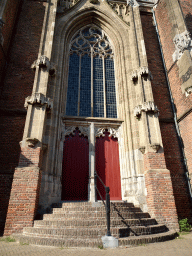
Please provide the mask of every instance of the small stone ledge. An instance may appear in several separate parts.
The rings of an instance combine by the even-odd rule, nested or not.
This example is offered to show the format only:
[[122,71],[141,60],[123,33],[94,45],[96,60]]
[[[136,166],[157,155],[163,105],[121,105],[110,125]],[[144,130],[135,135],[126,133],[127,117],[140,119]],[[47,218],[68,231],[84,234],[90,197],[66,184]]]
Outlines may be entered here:
[[131,75],[131,79],[134,83],[137,82],[139,76],[143,77],[147,77],[149,80],[153,80],[153,78],[152,74],[149,69],[148,67],[141,67],[137,69],[133,71],[132,71]]
[[53,101],[49,98],[45,97],[45,95],[41,93],[35,93],[30,96],[28,96],[25,100],[25,102],[24,107],[27,108],[29,104],[33,105],[36,104],[42,106],[46,105],[47,110],[48,109],[52,109],[53,107]]
[[35,70],[37,67],[38,65],[39,67],[40,68],[45,69],[50,73],[48,74],[52,76],[55,75],[56,71],[56,69],[55,64],[50,62],[49,58],[44,55],[43,55],[41,56],[35,61],[33,63],[31,66],[31,68]]
[[153,143],[151,144],[147,145],[149,146],[140,146],[139,149],[143,155],[144,154],[147,152],[153,152],[157,153],[159,150],[161,146],[159,143]]
[[134,108],[134,116],[138,118],[141,116],[142,112],[151,112],[155,114],[155,113],[159,113],[159,111],[157,107],[153,101],[148,101],[150,102],[144,102],[143,104],[139,105]]

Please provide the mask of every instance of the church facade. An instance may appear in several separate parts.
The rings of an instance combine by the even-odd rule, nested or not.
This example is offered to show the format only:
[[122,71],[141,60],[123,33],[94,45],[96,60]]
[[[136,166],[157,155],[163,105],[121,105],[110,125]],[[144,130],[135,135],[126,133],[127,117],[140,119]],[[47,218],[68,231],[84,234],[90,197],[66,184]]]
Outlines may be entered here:
[[[5,0],[0,3],[1,85],[1,130],[2,134],[1,147],[1,199],[2,204],[1,217],[1,228],[5,236],[17,232],[22,232],[23,227],[32,226],[35,218],[49,211],[52,204],[64,201],[98,201],[104,194],[100,182],[96,179],[95,172],[99,175],[105,184],[110,187],[111,200],[130,202],[147,212],[160,223],[166,224],[169,229],[178,230],[178,219],[188,218],[192,223],[192,164],[191,160],[192,140],[190,133],[192,125],[191,103],[192,81],[192,1],[174,0],[133,0],[123,1],[87,0],[13,1]],[[96,193],[96,184],[102,194]]]

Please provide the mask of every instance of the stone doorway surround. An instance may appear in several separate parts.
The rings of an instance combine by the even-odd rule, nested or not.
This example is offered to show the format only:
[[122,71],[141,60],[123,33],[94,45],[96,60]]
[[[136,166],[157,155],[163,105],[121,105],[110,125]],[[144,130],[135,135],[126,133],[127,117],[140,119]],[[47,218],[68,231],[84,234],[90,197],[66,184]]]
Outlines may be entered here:
[[[113,136],[113,137],[118,139],[119,149],[124,145],[120,145],[120,135],[121,125],[123,121],[123,120],[119,119],[109,118],[103,118],[85,117],[87,118],[79,117],[69,117],[63,116],[62,119],[62,140],[60,148],[61,150],[62,151],[65,139],[65,136],[72,134],[74,134],[75,128],[76,130],[77,126],[80,132],[80,135],[85,135],[83,136],[88,137],[89,147],[89,176],[88,195],[88,199],[91,203],[96,201],[95,185],[95,149],[96,137],[104,136],[104,133],[106,129],[107,129],[109,133],[109,137]],[[62,154],[64,152],[60,152],[61,156]],[[119,150],[119,154],[120,154],[120,150]],[[120,156],[119,159],[121,159]]]

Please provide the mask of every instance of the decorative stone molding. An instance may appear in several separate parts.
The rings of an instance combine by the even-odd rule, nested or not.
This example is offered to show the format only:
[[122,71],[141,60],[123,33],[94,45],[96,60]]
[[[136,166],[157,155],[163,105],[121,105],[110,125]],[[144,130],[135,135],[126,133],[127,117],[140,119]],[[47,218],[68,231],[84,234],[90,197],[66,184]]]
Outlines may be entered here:
[[160,144],[158,143],[152,143],[154,144],[150,144],[146,147],[147,146],[142,146],[138,149],[140,150],[142,154],[146,154],[144,153],[151,148],[153,152],[156,152],[157,153],[160,148]]
[[90,0],[90,3],[94,4],[98,4],[99,2],[99,0]]
[[138,80],[138,74],[137,70],[133,70],[135,71],[132,71],[131,76],[131,80],[135,82]]
[[139,117],[140,116],[142,112],[149,112],[158,113],[159,111],[157,107],[154,102],[150,101],[149,102],[145,102],[141,105],[136,106],[134,109],[134,115],[135,117]]
[[57,13],[63,13],[72,7],[78,2],[81,0],[58,0]]
[[35,70],[38,65],[41,68],[46,68],[49,73],[51,76],[55,75],[56,69],[54,64],[50,62],[49,58],[44,55],[41,56],[35,61],[34,62],[31,66],[31,68]]
[[106,129],[107,129],[109,133],[109,137],[119,138],[119,129],[116,129],[111,127],[107,127],[101,128],[95,127],[95,137],[98,137],[103,136],[104,138],[105,134],[104,133]]
[[19,142],[21,143],[19,143],[22,148],[23,144],[25,144],[25,146],[32,147],[30,148],[35,147],[35,145],[40,141],[36,138],[28,138],[30,137],[27,138],[23,140]]
[[38,139],[34,138],[26,138],[26,142],[28,143],[28,147],[35,147],[35,145],[40,141]]
[[153,78],[152,74],[149,69],[148,67],[141,67],[136,70],[132,71],[131,76],[131,80],[134,82],[136,82],[138,79],[139,74],[140,76],[143,77],[147,76],[150,80],[153,80]]
[[152,81],[153,77],[148,67],[140,67],[138,70],[138,74],[141,76],[149,76]]
[[0,44],[3,45],[4,39],[2,33],[2,29],[5,23],[4,22],[1,17],[0,19]]
[[183,32],[184,33],[178,34],[176,35],[173,40],[176,49],[173,55],[172,54],[173,61],[178,61],[176,60],[180,59],[183,54],[185,50],[189,50],[192,49],[192,41],[190,35],[190,34],[187,30]]
[[136,1],[138,0],[127,0],[127,5],[129,5],[133,7],[135,7],[139,6],[138,2]]
[[109,2],[107,3],[110,5],[114,12],[116,12],[118,15],[119,16],[122,18],[125,16],[128,16],[128,5],[125,3]]
[[192,86],[191,86],[185,89],[185,95],[186,97],[190,95],[192,92]]
[[28,104],[34,105],[35,104],[42,105],[40,106],[47,105],[45,106],[49,109],[52,109],[53,105],[53,101],[49,98],[45,97],[46,96],[41,93],[36,93],[31,96],[28,96],[25,100],[25,102],[24,107],[27,108],[28,106]]
[[160,144],[156,143],[152,144],[150,146],[153,150],[154,152],[158,152],[158,151],[160,148]]
[[139,149],[142,154],[146,153],[145,152],[146,147],[145,146],[141,146]]
[[88,127],[80,126],[75,127],[77,126],[69,126],[71,127],[67,127],[64,132],[62,137],[64,138],[68,135],[73,134],[71,135],[75,135],[76,128],[78,128],[79,132],[80,137],[82,135],[83,135],[88,137],[89,139],[89,131],[90,129],[88,125]]

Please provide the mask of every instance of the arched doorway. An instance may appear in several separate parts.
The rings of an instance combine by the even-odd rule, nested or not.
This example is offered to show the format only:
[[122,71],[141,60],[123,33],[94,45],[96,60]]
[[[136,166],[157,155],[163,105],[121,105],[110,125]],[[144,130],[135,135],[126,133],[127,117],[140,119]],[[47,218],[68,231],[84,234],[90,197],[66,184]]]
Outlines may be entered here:
[[[121,194],[121,183],[120,176],[119,155],[118,142],[117,138],[111,137],[109,137],[109,132],[104,131],[104,137],[97,137],[96,140],[95,154],[96,156],[96,171],[99,176],[102,180],[106,186],[110,187],[110,196],[111,200],[120,200],[122,199]],[[103,186],[99,180],[98,178],[97,180],[97,186],[103,199],[105,199],[105,191]],[[97,195],[97,199],[101,199],[99,195]]]
[[71,134],[65,138],[63,156],[63,161],[62,184],[62,200],[68,200],[72,201],[77,200],[88,200],[88,191],[89,169],[89,146],[88,139],[82,135],[79,135],[80,131],[76,129],[73,135]]

